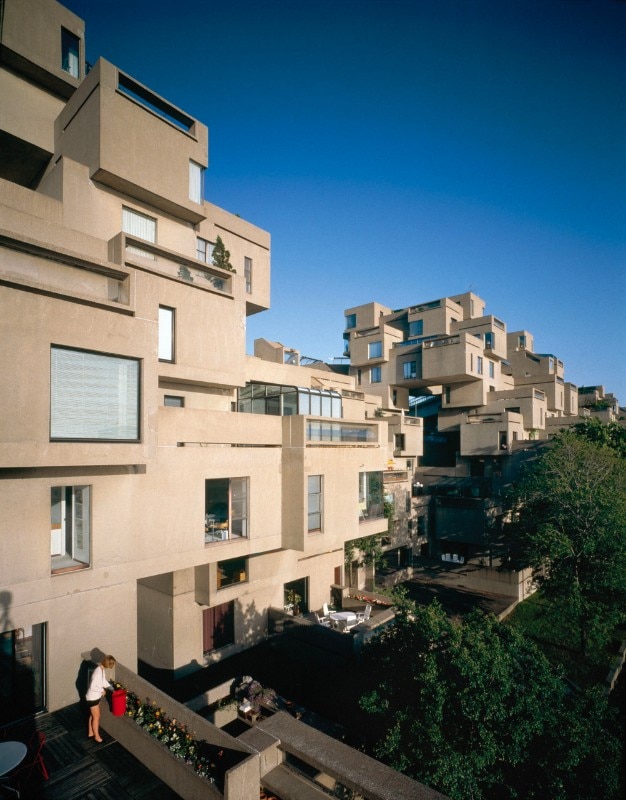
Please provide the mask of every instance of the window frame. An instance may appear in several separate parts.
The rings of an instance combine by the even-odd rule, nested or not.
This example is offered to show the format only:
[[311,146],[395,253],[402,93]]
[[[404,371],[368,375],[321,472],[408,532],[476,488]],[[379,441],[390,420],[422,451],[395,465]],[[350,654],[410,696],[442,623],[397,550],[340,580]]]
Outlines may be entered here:
[[202,206],[204,194],[204,183],[205,167],[191,159],[189,161],[189,200]]
[[[52,344],[50,352],[50,424],[49,437],[51,442],[73,441],[135,443],[141,441],[141,397],[142,359]],[[113,390],[107,386],[101,397],[96,400],[92,397],[93,390],[85,392],[81,402],[76,400],[79,390],[85,388],[85,375],[92,366],[91,382],[97,386],[98,378],[103,382],[105,361],[117,362],[118,377],[122,365],[135,367],[134,375],[129,373],[125,386],[121,380],[117,388],[117,397],[123,402],[129,394],[135,399],[134,404],[128,403],[125,411],[121,401],[115,408]],[[95,435],[95,431],[85,427],[85,435],[71,434],[72,424],[77,420],[86,421],[98,406],[106,412],[95,420],[102,426],[110,425],[113,418],[126,417],[126,426],[132,428],[131,435],[107,436]],[[99,376],[95,368],[98,364],[80,364],[77,358],[73,364],[67,357],[63,360],[63,354],[72,353],[100,360],[102,367]],[[63,402],[61,387],[56,387],[56,382],[62,382],[64,377],[73,381],[74,389],[69,392],[71,399]],[[113,371],[115,363],[109,365],[109,371]]]
[[323,494],[324,484],[323,475],[309,475],[307,478],[307,530],[309,534],[320,533],[323,531]]
[[[236,539],[249,538],[249,508],[250,498],[249,477],[239,477],[211,478],[204,480],[205,494],[205,540],[205,544]],[[226,504],[226,519],[217,521],[209,519],[217,515],[208,509]],[[209,489],[213,489],[213,499],[209,504]],[[220,488],[223,494],[221,500],[219,492]],[[227,486],[219,486],[227,482]]]
[[253,262],[252,257],[244,256],[244,267],[245,289],[247,294],[252,294],[252,280]]
[[[176,309],[165,305],[159,305],[158,312],[158,358],[159,362],[175,363],[176,345],[176,338],[175,334],[176,322]],[[166,340],[166,331],[168,335]]]
[[221,560],[217,562],[217,591],[242,583],[247,583],[249,580],[249,565],[247,556]]
[[368,343],[368,359],[383,358],[383,344],[382,340],[377,340]]
[[[81,39],[74,33],[62,26],[61,29],[61,69],[77,80],[80,78],[80,63]],[[73,52],[71,45],[76,45],[76,51]],[[75,65],[73,60],[75,58]]]
[[[91,567],[92,540],[92,485],[79,484],[71,485],[55,485],[50,487],[50,543],[51,575],[59,574],[80,569],[87,569]],[[86,542],[78,542],[79,537],[84,538]],[[76,513],[78,508],[82,509],[80,515]]]

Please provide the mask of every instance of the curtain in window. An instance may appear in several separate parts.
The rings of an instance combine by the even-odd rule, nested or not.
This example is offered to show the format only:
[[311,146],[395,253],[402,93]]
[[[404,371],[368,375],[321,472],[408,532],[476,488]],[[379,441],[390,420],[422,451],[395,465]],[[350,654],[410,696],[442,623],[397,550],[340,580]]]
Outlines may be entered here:
[[203,170],[202,166],[190,160],[189,165],[189,199],[199,204],[202,204],[202,182]]
[[137,360],[54,347],[51,351],[51,415],[50,434],[52,439],[94,439],[136,441],[139,437],[139,364]]
[[152,243],[156,243],[156,219],[127,208],[123,208],[123,232]]

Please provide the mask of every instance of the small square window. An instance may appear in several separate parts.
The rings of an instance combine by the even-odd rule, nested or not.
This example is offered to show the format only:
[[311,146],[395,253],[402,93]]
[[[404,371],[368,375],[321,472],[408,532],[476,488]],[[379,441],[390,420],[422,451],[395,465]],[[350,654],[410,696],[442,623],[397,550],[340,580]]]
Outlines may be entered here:
[[207,263],[212,264],[212,259],[213,251],[215,244],[209,241],[198,237],[197,240],[197,247],[196,258],[201,261]]
[[423,335],[423,318],[418,320],[414,320],[409,323],[409,337],[419,336]]
[[164,406],[181,408],[184,407],[184,396],[180,396],[164,395]]
[[217,588],[219,589],[239,583],[248,581],[247,564],[247,558],[236,558],[223,561],[218,561],[217,566]]
[[382,341],[375,341],[368,344],[368,358],[372,359],[373,358],[378,358],[382,357]]
[[349,314],[345,315],[345,330],[351,329],[356,327],[356,314],[352,313],[354,314]]

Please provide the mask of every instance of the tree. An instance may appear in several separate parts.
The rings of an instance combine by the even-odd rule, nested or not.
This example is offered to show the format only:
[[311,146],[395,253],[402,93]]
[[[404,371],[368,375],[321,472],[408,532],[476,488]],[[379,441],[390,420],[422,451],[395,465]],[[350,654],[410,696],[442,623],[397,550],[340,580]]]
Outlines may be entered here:
[[533,567],[536,580],[547,598],[562,605],[563,609],[575,621],[582,653],[604,646],[616,624],[625,617],[626,587],[626,463],[609,447],[595,443],[570,431],[560,434],[523,476],[514,493],[516,559]]
[[220,236],[217,236],[215,245],[214,246],[212,254],[212,261],[213,265],[233,272],[235,271],[230,261],[230,252],[226,248]]
[[592,418],[588,418],[573,426],[572,430],[579,437],[611,449],[622,458],[626,458],[626,427],[618,422],[604,423],[596,417]]
[[[450,621],[437,601],[422,607],[400,597],[394,625],[382,632],[365,648],[364,663],[371,689],[362,696],[360,706],[373,717],[374,755],[399,770],[458,800],[509,800],[513,798],[564,800],[574,798],[617,798],[618,750],[615,738],[607,723],[606,698],[598,694],[591,698],[571,695],[559,672],[553,669],[537,648],[516,630],[476,611],[461,621]],[[598,776],[594,767],[602,764],[601,746],[616,760]],[[584,720],[579,714],[592,711],[593,733],[580,736]],[[569,793],[576,786],[579,794]]]

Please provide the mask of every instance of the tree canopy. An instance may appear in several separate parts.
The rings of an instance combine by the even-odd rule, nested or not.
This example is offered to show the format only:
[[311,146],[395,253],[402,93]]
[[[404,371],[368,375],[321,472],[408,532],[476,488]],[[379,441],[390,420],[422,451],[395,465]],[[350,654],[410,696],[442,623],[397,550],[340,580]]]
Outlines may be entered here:
[[[423,607],[401,598],[394,624],[374,639],[365,649],[365,664],[371,687],[361,698],[361,707],[373,715],[373,729],[378,732],[373,754],[399,770],[458,800],[529,798],[605,798],[616,797],[618,750],[614,738],[606,728],[606,700],[602,694],[571,695],[561,675],[553,669],[535,646],[514,629],[476,611],[461,621],[450,621],[437,601]],[[609,769],[601,768],[607,756],[615,761]],[[590,728],[583,730],[582,711],[590,721]]]
[[517,560],[531,565],[545,596],[561,603],[578,627],[581,651],[603,646],[615,625],[624,617],[626,595],[626,464],[610,446],[590,440],[588,434],[561,433],[524,473],[514,492],[514,540]]

